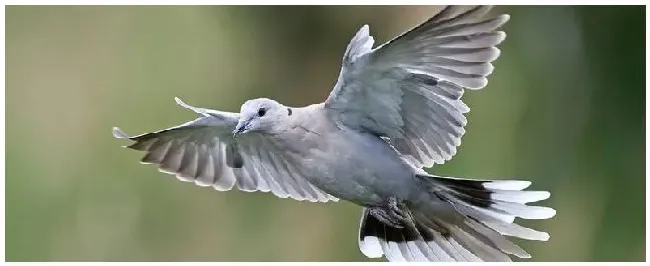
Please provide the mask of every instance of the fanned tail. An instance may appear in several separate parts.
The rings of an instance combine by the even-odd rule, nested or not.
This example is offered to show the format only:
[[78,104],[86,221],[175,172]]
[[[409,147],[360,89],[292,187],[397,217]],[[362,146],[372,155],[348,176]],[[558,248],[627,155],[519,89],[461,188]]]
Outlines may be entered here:
[[368,257],[375,258],[384,255],[391,261],[510,261],[510,254],[524,259],[531,257],[527,252],[507,239],[508,236],[531,240],[545,241],[549,239],[549,234],[518,225],[514,221],[517,217],[525,219],[548,219],[555,215],[555,210],[547,207],[525,205],[527,203],[540,201],[549,198],[550,193],[543,191],[522,191],[531,184],[527,181],[493,181],[449,178],[426,175],[417,175],[427,186],[434,199],[427,205],[420,204],[399,206],[409,218],[410,222],[406,222],[399,227],[392,226],[373,216],[369,209],[364,209],[359,234],[359,244],[362,251]]

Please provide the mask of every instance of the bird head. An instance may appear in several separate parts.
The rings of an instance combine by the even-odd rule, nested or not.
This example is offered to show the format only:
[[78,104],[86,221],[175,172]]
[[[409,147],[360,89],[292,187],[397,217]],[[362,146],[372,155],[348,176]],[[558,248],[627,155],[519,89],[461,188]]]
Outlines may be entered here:
[[247,101],[241,106],[239,120],[233,132],[234,135],[242,134],[250,132],[258,132],[262,133],[267,132],[272,132],[274,128],[284,120],[291,113],[290,109],[273,100],[265,98],[259,98]]

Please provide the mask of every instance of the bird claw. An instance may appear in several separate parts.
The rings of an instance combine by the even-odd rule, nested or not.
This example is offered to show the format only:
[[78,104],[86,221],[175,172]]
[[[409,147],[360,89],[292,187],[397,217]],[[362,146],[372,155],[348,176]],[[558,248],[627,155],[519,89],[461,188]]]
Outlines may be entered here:
[[396,216],[398,219],[403,221],[408,220],[409,215],[408,214],[408,213],[401,209],[400,210],[400,205],[401,205],[396,198],[391,198],[388,200],[388,204],[389,210],[390,210],[392,215]]
[[410,216],[408,212],[400,208],[402,204],[396,198],[390,198],[385,206],[373,207],[369,207],[369,211],[372,216],[384,223],[395,228],[402,228],[406,225],[410,224]]
[[381,222],[392,227],[397,228],[403,228],[403,226],[400,220],[392,215],[389,211],[384,208],[380,207],[373,207],[369,208],[369,214],[371,215]]

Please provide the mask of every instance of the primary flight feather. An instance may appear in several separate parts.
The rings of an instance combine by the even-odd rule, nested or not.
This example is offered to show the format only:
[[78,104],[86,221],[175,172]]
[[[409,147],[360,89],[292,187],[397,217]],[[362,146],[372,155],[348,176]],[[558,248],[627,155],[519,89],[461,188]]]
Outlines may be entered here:
[[270,99],[263,98],[246,101],[238,114],[189,106],[177,98],[178,104],[196,113],[200,118],[175,127],[135,136],[125,134],[117,128],[112,129],[115,137],[133,140],[129,148],[146,152],[141,162],[157,165],[161,171],[175,175],[180,180],[225,191],[233,189],[270,192],[279,197],[320,202],[347,200],[363,207],[359,231],[359,249],[370,258],[385,256],[389,261],[509,261],[511,255],[527,259],[530,255],[508,240],[506,236],[545,241],[550,235],[514,223],[515,219],[546,219],[555,216],[555,209],[527,204],[549,198],[550,193],[543,191],[523,191],[531,182],[506,180],[494,181],[441,177],[426,173],[422,168],[444,163],[456,153],[467,121],[464,115],[470,109],[460,100],[465,89],[481,89],[487,85],[487,76],[493,72],[492,62],[501,54],[497,47],[507,36],[499,28],[509,20],[508,14],[485,19],[490,6],[462,7],[449,6],[415,28],[380,46],[373,48],[374,41],[366,24],[357,32],[346,49],[337,83],[327,99],[322,103],[299,108],[288,107]]

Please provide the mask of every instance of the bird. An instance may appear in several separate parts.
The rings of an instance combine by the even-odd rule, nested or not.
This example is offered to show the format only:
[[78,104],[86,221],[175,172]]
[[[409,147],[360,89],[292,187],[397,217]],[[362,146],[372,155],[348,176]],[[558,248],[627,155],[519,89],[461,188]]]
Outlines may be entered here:
[[347,45],[336,84],[324,102],[301,107],[289,107],[267,97],[245,101],[237,113],[194,107],[175,97],[176,104],[195,113],[198,118],[177,126],[131,137],[114,126],[113,137],[132,141],[128,148],[144,152],[142,163],[155,165],[162,172],[175,175],[179,180],[222,191],[232,190],[269,192],[278,197],[313,202],[349,201],[362,207],[358,237],[359,250],[369,258],[384,258],[390,261],[512,261],[513,257],[530,258],[530,254],[511,241],[509,237],[541,241],[549,240],[549,234],[519,225],[514,219],[550,219],[557,213],[553,208],[527,204],[548,199],[550,192],[525,190],[532,183],[524,180],[502,180],[474,179],[434,175],[423,169],[446,163],[455,155],[465,133],[467,105],[460,99],[466,90],[479,90],[486,86],[500,52],[497,47],[507,36],[500,28],[511,18],[506,14],[487,16],[492,6],[446,6],[427,20],[376,48],[367,24],[362,26]]

